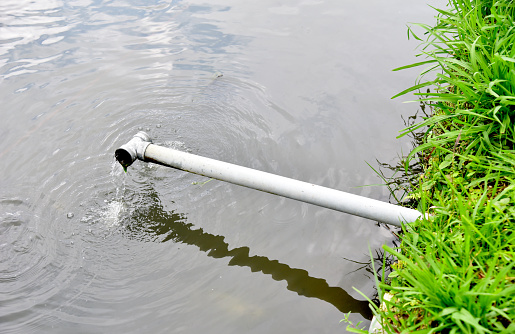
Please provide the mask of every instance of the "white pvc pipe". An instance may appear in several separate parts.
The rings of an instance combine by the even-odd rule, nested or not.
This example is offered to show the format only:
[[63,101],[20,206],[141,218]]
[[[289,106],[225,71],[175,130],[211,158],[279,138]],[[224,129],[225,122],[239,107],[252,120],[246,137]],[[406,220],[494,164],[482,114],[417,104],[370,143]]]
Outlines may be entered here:
[[153,144],[149,136],[144,132],[140,131],[126,144],[116,150],[115,157],[125,169],[138,159],[163,165],[239,185],[316,205],[362,217],[389,224],[399,226],[403,223],[410,223],[423,216],[419,211],[360,196],[264,172],[163,147]]
[[423,216],[419,211],[368,198],[292,179],[252,169],[163,147],[152,144],[148,144],[143,154],[144,161],[152,162],[231,183],[285,197],[370,219],[393,225],[400,226],[401,222],[410,223]]

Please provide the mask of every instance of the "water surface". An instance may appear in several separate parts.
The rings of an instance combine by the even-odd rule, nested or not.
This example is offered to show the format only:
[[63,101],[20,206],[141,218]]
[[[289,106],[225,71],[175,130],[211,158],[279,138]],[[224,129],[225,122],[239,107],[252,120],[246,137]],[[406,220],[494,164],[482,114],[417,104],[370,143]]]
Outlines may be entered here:
[[324,333],[345,332],[345,325],[338,323],[345,313],[366,324],[371,317],[366,301],[352,286],[373,297],[374,285],[371,275],[356,262],[367,262],[369,247],[374,251],[393,239],[388,231],[367,220],[216,181],[138,161],[125,173],[114,160],[114,150],[140,130],[147,131],[158,144],[382,200],[389,200],[385,188],[362,186],[381,182],[366,163],[389,162],[410,148],[408,141],[394,139],[403,126],[401,115],[411,115],[417,107],[389,98],[414,82],[416,72],[394,73],[391,69],[413,61],[415,43],[406,41],[406,21],[432,22],[432,10],[424,4],[406,0],[380,1],[278,1],[40,0],[3,0],[0,5],[0,172],[0,333]]

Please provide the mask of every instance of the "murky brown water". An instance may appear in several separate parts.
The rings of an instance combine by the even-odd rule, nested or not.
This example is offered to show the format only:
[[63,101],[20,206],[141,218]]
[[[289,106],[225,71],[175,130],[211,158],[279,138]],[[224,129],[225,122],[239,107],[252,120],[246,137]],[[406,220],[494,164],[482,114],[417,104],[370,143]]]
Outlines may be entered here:
[[384,188],[360,186],[381,182],[365,162],[391,161],[410,145],[394,138],[403,125],[400,115],[410,115],[417,108],[389,98],[415,81],[415,72],[393,73],[390,69],[412,62],[415,43],[406,41],[406,21],[431,22],[432,10],[423,4],[407,0],[377,1],[279,1],[37,0],[1,0],[0,5],[0,277],[0,333],[344,333],[343,313],[351,312],[354,321],[370,319],[367,303],[352,287],[372,296],[374,291],[370,274],[351,261],[367,262],[369,244],[373,251],[391,240],[390,234],[369,221],[216,181],[201,184],[206,178],[138,162],[125,174],[113,158],[114,150],[141,129],[148,131],[156,142],[194,153],[382,200],[389,198]]

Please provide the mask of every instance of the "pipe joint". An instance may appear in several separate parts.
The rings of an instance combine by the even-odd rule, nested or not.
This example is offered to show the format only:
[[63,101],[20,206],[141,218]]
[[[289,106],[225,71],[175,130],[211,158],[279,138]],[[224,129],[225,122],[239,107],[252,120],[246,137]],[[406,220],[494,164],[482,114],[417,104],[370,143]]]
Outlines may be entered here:
[[123,145],[115,151],[115,157],[125,170],[128,167],[137,159],[144,161],[144,155],[148,145],[152,143],[150,136],[146,132],[140,131],[127,143]]

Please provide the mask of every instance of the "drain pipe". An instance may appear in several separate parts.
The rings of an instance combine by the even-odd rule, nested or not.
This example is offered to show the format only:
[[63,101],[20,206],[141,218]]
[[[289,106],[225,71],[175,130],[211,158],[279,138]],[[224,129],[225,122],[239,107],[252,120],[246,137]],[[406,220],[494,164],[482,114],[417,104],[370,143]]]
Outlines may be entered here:
[[248,168],[155,145],[145,132],[140,131],[127,143],[115,151],[115,157],[125,170],[137,159],[162,165],[243,186],[327,208],[389,224],[399,226],[403,223],[410,223],[423,216],[419,211],[364,197],[264,172]]

